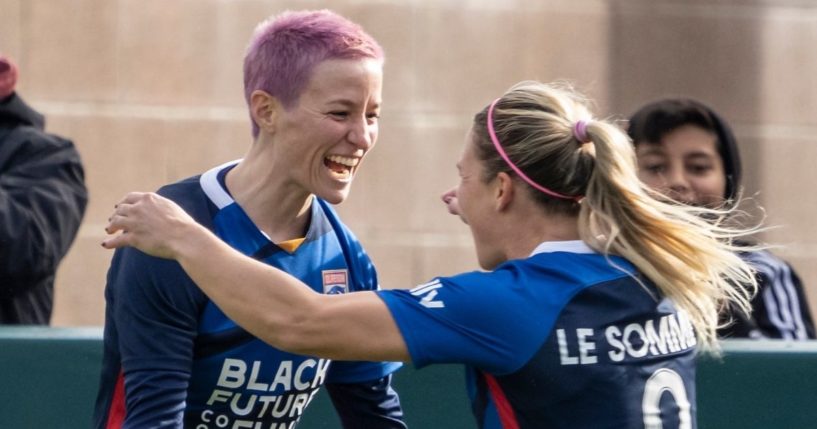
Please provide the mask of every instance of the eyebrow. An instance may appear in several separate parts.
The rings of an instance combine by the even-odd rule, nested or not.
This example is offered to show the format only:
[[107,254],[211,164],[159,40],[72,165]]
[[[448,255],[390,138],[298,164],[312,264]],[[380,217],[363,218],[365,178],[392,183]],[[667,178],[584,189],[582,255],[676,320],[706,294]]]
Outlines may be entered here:
[[[345,107],[349,108],[356,107],[357,103],[351,100],[347,99],[336,99],[328,102],[328,104],[339,104],[344,106]],[[374,109],[379,109],[380,107],[380,102],[373,102],[375,103],[371,103],[371,107]]]
[[[667,157],[669,156],[664,149],[657,146],[651,146],[653,147],[646,148],[638,152],[638,157],[645,156],[656,156]],[[712,159],[716,158],[719,154],[714,154],[709,152],[697,150],[683,155],[683,159]]]
[[717,155],[715,155],[705,152],[694,152],[684,156],[685,159],[691,159],[693,160],[704,159],[708,160],[715,159]]
[[666,151],[663,149],[657,146],[649,146],[651,147],[638,151],[638,153],[642,156],[648,155],[657,156],[667,156]]

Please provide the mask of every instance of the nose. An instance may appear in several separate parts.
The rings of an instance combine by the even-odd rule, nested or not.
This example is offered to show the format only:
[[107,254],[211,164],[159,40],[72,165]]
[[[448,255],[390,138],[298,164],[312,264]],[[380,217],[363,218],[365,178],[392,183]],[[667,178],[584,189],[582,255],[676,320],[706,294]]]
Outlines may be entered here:
[[456,188],[452,188],[441,195],[442,200],[446,205],[448,210],[450,214],[456,215],[460,215],[458,200],[456,192]]
[[361,120],[354,121],[348,135],[349,141],[356,146],[364,150],[367,150],[374,146],[376,141],[378,128],[376,122],[370,124],[370,120],[364,116]]
[[664,174],[664,180],[671,197],[678,200],[684,200],[691,188],[689,181],[683,169],[676,169],[668,169]]

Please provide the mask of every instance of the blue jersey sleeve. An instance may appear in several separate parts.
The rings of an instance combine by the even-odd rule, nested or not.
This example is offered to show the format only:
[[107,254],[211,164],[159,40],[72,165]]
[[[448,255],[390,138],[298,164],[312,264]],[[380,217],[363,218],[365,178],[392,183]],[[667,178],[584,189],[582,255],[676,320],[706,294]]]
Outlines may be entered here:
[[414,365],[420,367],[434,363],[462,363],[499,375],[515,371],[527,362],[549,335],[561,310],[575,290],[554,288],[548,293],[536,293],[530,288],[525,288],[525,275],[511,266],[490,273],[474,272],[447,278],[439,278],[410,290],[385,290],[378,293],[389,309],[406,343]]
[[154,258],[133,249],[124,249],[117,252],[110,270],[106,289],[109,323],[116,330],[125,390],[126,418],[123,427],[181,427],[197,329],[198,310],[205,298],[176,262]]

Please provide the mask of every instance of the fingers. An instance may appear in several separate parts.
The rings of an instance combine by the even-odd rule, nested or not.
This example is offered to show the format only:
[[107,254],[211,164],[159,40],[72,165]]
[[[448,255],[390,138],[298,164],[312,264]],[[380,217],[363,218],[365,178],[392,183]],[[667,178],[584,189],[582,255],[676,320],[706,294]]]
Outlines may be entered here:
[[110,249],[114,249],[126,246],[133,245],[130,241],[132,237],[128,232],[129,219],[123,214],[130,208],[130,204],[119,204],[115,210],[114,214],[108,219],[108,223],[105,228],[105,232],[110,235],[116,234],[118,232],[122,232],[121,233],[105,239],[101,244],[103,248]]
[[179,243],[183,243],[187,239],[184,232],[197,227],[195,220],[186,213],[182,208],[172,201],[154,193],[133,192],[128,194],[116,204],[105,228],[106,232],[111,235],[102,241],[101,246],[107,249],[115,249],[123,247],[132,247],[149,255],[159,257],[171,259],[175,257],[174,251]]
[[148,197],[152,193],[138,192],[130,192],[118,202],[115,206],[115,208],[123,204],[134,204]]
[[113,249],[122,247],[132,245],[131,241],[133,236],[127,233],[130,225],[130,221],[127,216],[134,211],[135,206],[149,198],[152,193],[136,192],[130,192],[123,197],[114,207],[114,211],[108,219],[108,223],[104,229],[107,234],[112,235],[121,232],[121,234],[106,238],[101,244],[105,249]]
[[129,213],[133,210],[134,204],[124,202],[124,198],[121,202],[114,206],[114,210],[112,214],[108,219],[108,224],[105,228],[105,230],[109,235],[119,230],[124,229],[124,223]]
[[115,213],[108,219],[108,223],[104,229],[109,234],[113,234],[119,231],[127,231],[127,220],[126,216],[116,213]]
[[131,235],[124,231],[123,233],[112,237],[106,238],[101,244],[102,247],[108,249],[116,249],[121,247],[125,247],[131,245],[130,241]]

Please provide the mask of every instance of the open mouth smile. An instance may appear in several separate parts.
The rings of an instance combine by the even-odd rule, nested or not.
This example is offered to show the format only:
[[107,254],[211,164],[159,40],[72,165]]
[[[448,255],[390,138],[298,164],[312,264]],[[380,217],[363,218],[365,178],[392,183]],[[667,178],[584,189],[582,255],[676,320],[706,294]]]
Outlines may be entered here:
[[330,155],[324,158],[324,164],[329,170],[331,175],[337,179],[346,180],[350,179],[355,168],[360,163],[360,158],[354,157],[349,157],[337,155]]

